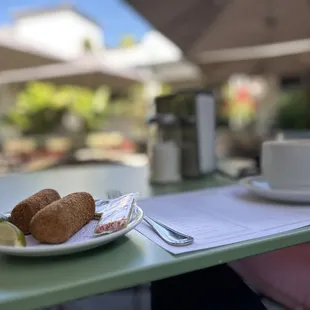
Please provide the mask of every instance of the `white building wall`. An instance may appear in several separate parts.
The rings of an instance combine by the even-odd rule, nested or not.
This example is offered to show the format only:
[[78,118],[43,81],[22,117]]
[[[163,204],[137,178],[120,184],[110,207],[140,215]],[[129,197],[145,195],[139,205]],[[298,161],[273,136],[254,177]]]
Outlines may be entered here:
[[[172,84],[178,83],[184,86],[189,85],[189,87],[200,85],[201,77],[201,72],[197,66],[185,60],[184,61],[182,50],[160,33],[156,31],[149,31],[144,37],[141,42],[131,47],[107,50],[102,52],[102,59],[113,66],[120,68],[135,68],[137,67],[146,71],[152,76],[151,80],[156,83],[160,82]],[[182,84],[183,81],[185,85]]]
[[83,41],[87,38],[95,49],[100,49],[103,45],[103,36],[102,29],[95,24],[85,19],[77,14],[73,11],[68,10],[64,11],[51,13],[47,13],[36,16],[22,17],[17,20],[14,28],[15,34],[18,39],[32,43],[43,49],[47,49],[52,53],[69,59],[77,57],[83,54]]
[[104,56],[106,61],[114,65],[124,67],[131,67],[152,65],[161,63],[178,61],[182,59],[182,53],[180,49],[173,43],[157,31],[151,31],[146,34],[141,42],[131,47],[107,50],[104,51]]

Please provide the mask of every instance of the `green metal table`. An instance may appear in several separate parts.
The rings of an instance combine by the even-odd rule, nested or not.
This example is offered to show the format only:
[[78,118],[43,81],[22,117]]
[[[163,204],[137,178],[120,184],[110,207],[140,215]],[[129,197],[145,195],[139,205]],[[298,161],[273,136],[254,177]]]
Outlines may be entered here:
[[[116,290],[207,267],[308,241],[310,237],[309,229],[305,228],[281,235],[207,250],[179,256],[175,256],[167,252],[134,230],[123,238],[106,246],[78,254],[68,256],[48,258],[19,258],[0,255],[0,310],[21,309],[26,310],[39,308],[110,291]],[[214,176],[198,181],[185,182],[179,185],[173,185],[165,187],[152,187],[148,185],[148,167],[94,166],[84,166],[76,168],[58,169],[26,174],[16,174],[0,178],[0,194],[1,200],[0,211],[5,211],[11,208],[17,202],[38,190],[48,187],[57,189],[62,195],[75,191],[88,191],[97,197],[104,196],[105,190],[118,189],[124,192],[139,191],[143,197],[171,192],[178,192],[228,184],[229,182]]]

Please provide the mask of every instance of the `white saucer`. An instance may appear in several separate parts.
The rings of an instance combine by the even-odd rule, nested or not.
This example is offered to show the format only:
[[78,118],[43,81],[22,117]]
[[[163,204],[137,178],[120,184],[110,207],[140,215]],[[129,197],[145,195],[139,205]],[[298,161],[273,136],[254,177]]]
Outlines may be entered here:
[[271,200],[276,201],[288,202],[293,203],[310,203],[310,191],[306,191],[299,190],[301,191],[291,190],[275,190],[270,188],[266,179],[262,176],[256,176],[252,177],[243,178],[239,183],[253,194],[260,197]]

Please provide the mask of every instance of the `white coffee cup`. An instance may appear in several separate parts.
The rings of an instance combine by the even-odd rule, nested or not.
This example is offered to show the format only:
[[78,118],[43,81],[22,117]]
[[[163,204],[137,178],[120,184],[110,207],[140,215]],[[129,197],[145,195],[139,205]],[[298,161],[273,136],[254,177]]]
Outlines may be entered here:
[[262,174],[268,182],[270,187],[274,189],[289,190],[297,190],[299,191],[310,190],[310,140],[277,140],[273,141],[268,141],[264,142],[262,147],[261,162]]

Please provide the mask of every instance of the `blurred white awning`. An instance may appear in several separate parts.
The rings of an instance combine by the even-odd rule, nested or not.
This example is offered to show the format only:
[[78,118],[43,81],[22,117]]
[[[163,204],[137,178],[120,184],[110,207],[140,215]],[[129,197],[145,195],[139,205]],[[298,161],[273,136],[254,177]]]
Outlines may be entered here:
[[301,40],[276,43],[263,45],[235,48],[225,49],[213,51],[206,51],[196,55],[195,60],[199,63],[212,63],[228,61],[253,60],[266,59],[270,58],[300,55],[310,52],[310,39],[305,39]]
[[235,73],[258,74],[292,75],[305,73],[310,70],[310,39],[303,39],[305,40],[300,40],[285,42],[264,45],[236,48],[219,50],[217,51],[206,51],[196,55],[193,60],[198,64],[199,64],[209,81],[221,81],[226,78]]
[[200,68],[196,65],[186,60],[179,60],[181,61],[167,62],[144,65],[139,68],[146,68],[150,69],[157,80],[166,83],[170,83],[172,84],[177,83],[181,83],[189,81],[193,82],[199,82],[202,80],[202,76]]
[[18,41],[14,39],[13,35],[6,35],[1,33],[0,38],[0,71],[22,68],[38,66],[54,63],[59,63],[65,60],[59,58],[54,55],[42,50]]
[[22,69],[11,70],[0,72],[0,85],[9,84],[16,84],[25,83],[31,81],[42,81],[51,82],[55,84],[68,84],[94,88],[106,85],[117,89],[127,87],[134,84],[146,81],[147,76],[137,70],[130,70],[111,67],[102,60],[92,55],[90,55],[71,62],[61,63]]

